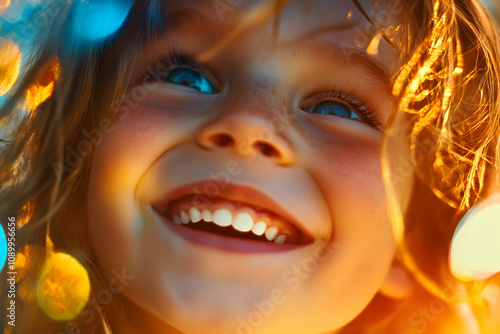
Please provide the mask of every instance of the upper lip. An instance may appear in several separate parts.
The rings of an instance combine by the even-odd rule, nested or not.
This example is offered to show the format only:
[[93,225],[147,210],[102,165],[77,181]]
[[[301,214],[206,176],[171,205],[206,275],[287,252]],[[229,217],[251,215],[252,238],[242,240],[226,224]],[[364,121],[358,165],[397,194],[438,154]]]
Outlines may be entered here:
[[[305,226],[300,222],[289,212],[281,205],[270,196],[263,192],[253,187],[233,183],[229,183],[220,187],[220,191],[216,197],[224,199],[233,202],[237,202],[264,209],[272,212],[280,216],[286,221],[291,224],[307,239],[312,239]],[[194,195],[198,194],[207,196],[208,200],[214,196],[206,194],[202,189],[208,184],[213,184],[215,180],[206,180],[187,184],[168,191],[161,199],[152,203],[153,207],[165,207],[172,201],[188,195]]]

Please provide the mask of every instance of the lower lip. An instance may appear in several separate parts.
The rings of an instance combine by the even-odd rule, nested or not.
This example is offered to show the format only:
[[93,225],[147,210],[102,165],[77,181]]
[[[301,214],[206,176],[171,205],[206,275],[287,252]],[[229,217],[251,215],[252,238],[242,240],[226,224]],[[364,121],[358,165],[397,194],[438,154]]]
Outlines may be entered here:
[[235,253],[271,253],[292,251],[308,245],[308,244],[291,245],[279,244],[272,242],[268,242],[249,240],[218,235],[213,233],[191,229],[176,224],[155,212],[162,220],[166,226],[168,228],[177,235],[191,243],[198,245]]

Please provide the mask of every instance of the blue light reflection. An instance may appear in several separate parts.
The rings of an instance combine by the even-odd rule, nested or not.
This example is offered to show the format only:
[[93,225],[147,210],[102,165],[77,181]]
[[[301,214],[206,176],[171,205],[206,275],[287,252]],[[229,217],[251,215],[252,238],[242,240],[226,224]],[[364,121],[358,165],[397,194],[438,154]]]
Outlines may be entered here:
[[75,34],[84,39],[91,40],[104,38],[114,33],[122,26],[130,11],[132,6],[132,1],[124,0],[118,1],[120,0],[111,1],[107,0],[94,0],[87,3],[81,2],[75,5],[75,9],[72,24]]

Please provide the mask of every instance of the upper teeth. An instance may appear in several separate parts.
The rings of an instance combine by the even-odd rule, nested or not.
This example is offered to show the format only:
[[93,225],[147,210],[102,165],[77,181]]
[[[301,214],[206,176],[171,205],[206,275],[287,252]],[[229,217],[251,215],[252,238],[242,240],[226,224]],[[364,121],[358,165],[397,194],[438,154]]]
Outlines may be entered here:
[[194,223],[204,220],[206,222],[212,222],[221,227],[231,226],[236,230],[242,232],[251,232],[258,236],[265,235],[267,240],[282,244],[286,238],[285,234],[278,236],[279,230],[276,226],[267,227],[266,221],[259,221],[255,223],[253,218],[250,214],[245,212],[236,214],[234,218],[232,214],[229,210],[221,208],[216,210],[212,213],[206,208],[201,211],[192,206],[189,210],[189,214],[184,211],[180,211],[180,217],[174,214],[172,221],[177,224],[187,224],[191,222]]
[[183,224],[186,224],[190,222],[190,218],[189,215],[188,215],[183,211],[181,211],[180,216],[181,220]]
[[267,224],[263,221],[258,221],[260,222],[255,223],[252,228],[252,232],[255,234],[259,236],[264,234],[267,228]]
[[248,213],[240,213],[234,218],[232,222],[232,226],[237,230],[243,232],[247,232],[251,230],[254,224],[253,219]]
[[212,214],[209,210],[205,209],[204,210],[203,209],[201,213],[202,219],[206,222],[211,222],[212,220]]
[[194,207],[191,207],[189,213],[189,215],[191,222],[195,223],[201,220],[201,214],[199,210]]
[[228,210],[224,209],[219,209],[214,212],[214,213],[212,217],[213,221],[216,225],[223,226],[221,227],[230,226],[232,223],[232,216],[230,212]]

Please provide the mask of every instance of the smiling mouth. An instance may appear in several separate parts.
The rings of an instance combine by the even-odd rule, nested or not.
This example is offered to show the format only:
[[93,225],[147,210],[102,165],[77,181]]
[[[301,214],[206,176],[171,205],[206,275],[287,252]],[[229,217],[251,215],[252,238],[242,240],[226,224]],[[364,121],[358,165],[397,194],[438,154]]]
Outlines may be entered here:
[[199,203],[195,194],[183,196],[163,204],[152,205],[154,210],[168,221],[177,225],[182,228],[200,231],[229,238],[255,241],[269,244],[273,243],[285,246],[306,244],[312,241],[312,237],[279,215],[269,210],[246,203],[233,201],[221,197],[205,199],[204,203]]

